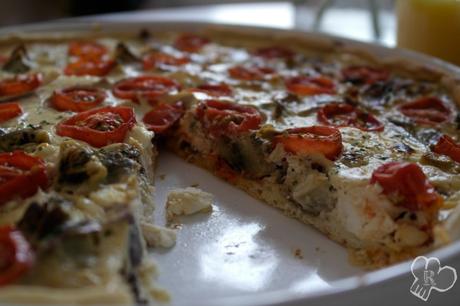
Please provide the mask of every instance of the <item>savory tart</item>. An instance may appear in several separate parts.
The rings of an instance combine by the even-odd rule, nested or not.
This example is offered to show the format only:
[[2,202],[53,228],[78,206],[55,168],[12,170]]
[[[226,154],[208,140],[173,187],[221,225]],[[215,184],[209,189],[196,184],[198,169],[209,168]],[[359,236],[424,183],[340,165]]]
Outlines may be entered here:
[[[198,33],[151,33],[144,31],[137,35],[91,33],[48,35],[22,35],[4,38],[0,43],[0,244],[1,251],[0,301],[21,303],[147,303],[160,294],[153,283],[154,265],[148,260],[145,239],[151,241],[156,228],[151,222],[154,165],[157,145],[164,145],[187,160],[205,168],[264,202],[305,223],[312,225],[350,250],[353,261],[367,267],[380,267],[411,257],[448,243],[457,237],[459,229],[460,146],[457,104],[460,100],[458,80],[443,73],[407,63],[378,61],[360,51],[350,50],[334,42],[311,41],[297,37],[267,37],[258,33],[244,34],[234,30],[211,29]],[[171,206],[205,197],[189,189],[186,195],[175,194]],[[205,201],[208,208],[211,195],[206,195]]]

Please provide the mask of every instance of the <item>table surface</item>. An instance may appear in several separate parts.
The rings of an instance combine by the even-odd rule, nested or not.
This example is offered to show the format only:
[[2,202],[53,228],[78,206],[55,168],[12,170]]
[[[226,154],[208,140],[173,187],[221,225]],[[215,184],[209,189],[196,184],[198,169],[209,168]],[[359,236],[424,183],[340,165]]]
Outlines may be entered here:
[[[311,31],[317,8],[310,5],[295,5],[289,2],[269,2],[265,3],[224,4],[148,10],[84,17],[79,19],[95,21],[120,21],[124,20],[149,21],[194,21],[270,27]],[[368,42],[377,42],[389,46],[395,46],[395,34],[396,24],[393,12],[386,10],[381,10],[379,15],[382,35],[377,41],[373,36],[370,13],[365,9],[356,9],[337,7],[333,6],[325,12],[319,31],[327,33]]]

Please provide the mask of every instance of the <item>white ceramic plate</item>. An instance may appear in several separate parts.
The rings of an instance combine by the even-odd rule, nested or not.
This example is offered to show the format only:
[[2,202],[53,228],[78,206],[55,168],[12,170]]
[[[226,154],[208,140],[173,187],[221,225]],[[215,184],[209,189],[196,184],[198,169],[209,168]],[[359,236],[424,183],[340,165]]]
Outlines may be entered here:
[[[182,218],[183,226],[178,235],[177,245],[169,250],[156,250],[151,254],[159,264],[159,284],[171,293],[173,305],[380,305],[460,305],[460,281],[449,291],[442,293],[433,291],[427,303],[410,294],[409,289],[414,281],[410,268],[410,261],[373,272],[367,272],[348,264],[346,250],[328,239],[312,228],[289,218],[202,170],[181,160],[168,152],[162,152],[158,161],[156,198],[158,206],[156,217],[158,223],[164,223],[164,211],[162,207],[167,191],[174,187],[184,187],[199,184],[200,188],[215,195],[216,201],[213,213]],[[362,48],[381,57],[393,57],[409,59],[460,76],[460,69],[435,59],[406,51],[389,49],[382,47],[318,34],[258,28],[246,28],[271,34],[275,32],[282,35],[286,33],[340,41],[348,45]],[[191,31],[210,24],[176,22],[140,24],[128,20],[124,22],[102,24],[102,30],[113,31],[135,31],[139,29]],[[89,28],[87,22],[61,22],[57,23],[0,29],[0,35],[10,34],[16,31],[53,31],[84,30]],[[438,257],[443,265],[449,265],[460,271],[460,241],[428,255]]]

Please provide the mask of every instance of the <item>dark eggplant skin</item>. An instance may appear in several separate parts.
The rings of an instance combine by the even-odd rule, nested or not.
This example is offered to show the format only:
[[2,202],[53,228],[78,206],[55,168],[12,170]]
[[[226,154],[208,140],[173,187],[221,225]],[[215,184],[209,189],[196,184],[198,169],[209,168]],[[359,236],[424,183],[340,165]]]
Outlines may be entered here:
[[115,52],[115,57],[116,61],[120,64],[129,64],[138,63],[140,62],[140,58],[133,54],[133,53],[124,43],[120,42],[116,45]]
[[50,141],[49,134],[45,131],[39,127],[31,127],[0,134],[0,152],[10,152],[19,149],[25,149],[25,147],[30,146],[36,145],[42,143],[49,143]]
[[27,72],[31,69],[25,45],[21,44],[21,45],[17,46],[12,52],[7,62],[2,66],[2,70],[6,72],[8,72],[16,74],[26,73]]

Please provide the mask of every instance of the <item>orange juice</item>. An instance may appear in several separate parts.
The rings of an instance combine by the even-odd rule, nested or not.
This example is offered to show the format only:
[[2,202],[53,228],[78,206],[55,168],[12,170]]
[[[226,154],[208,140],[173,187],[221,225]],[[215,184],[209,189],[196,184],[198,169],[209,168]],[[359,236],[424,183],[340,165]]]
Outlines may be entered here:
[[411,49],[429,54],[451,62],[460,66],[460,0],[398,0],[396,7],[398,25],[397,42],[399,47]]

